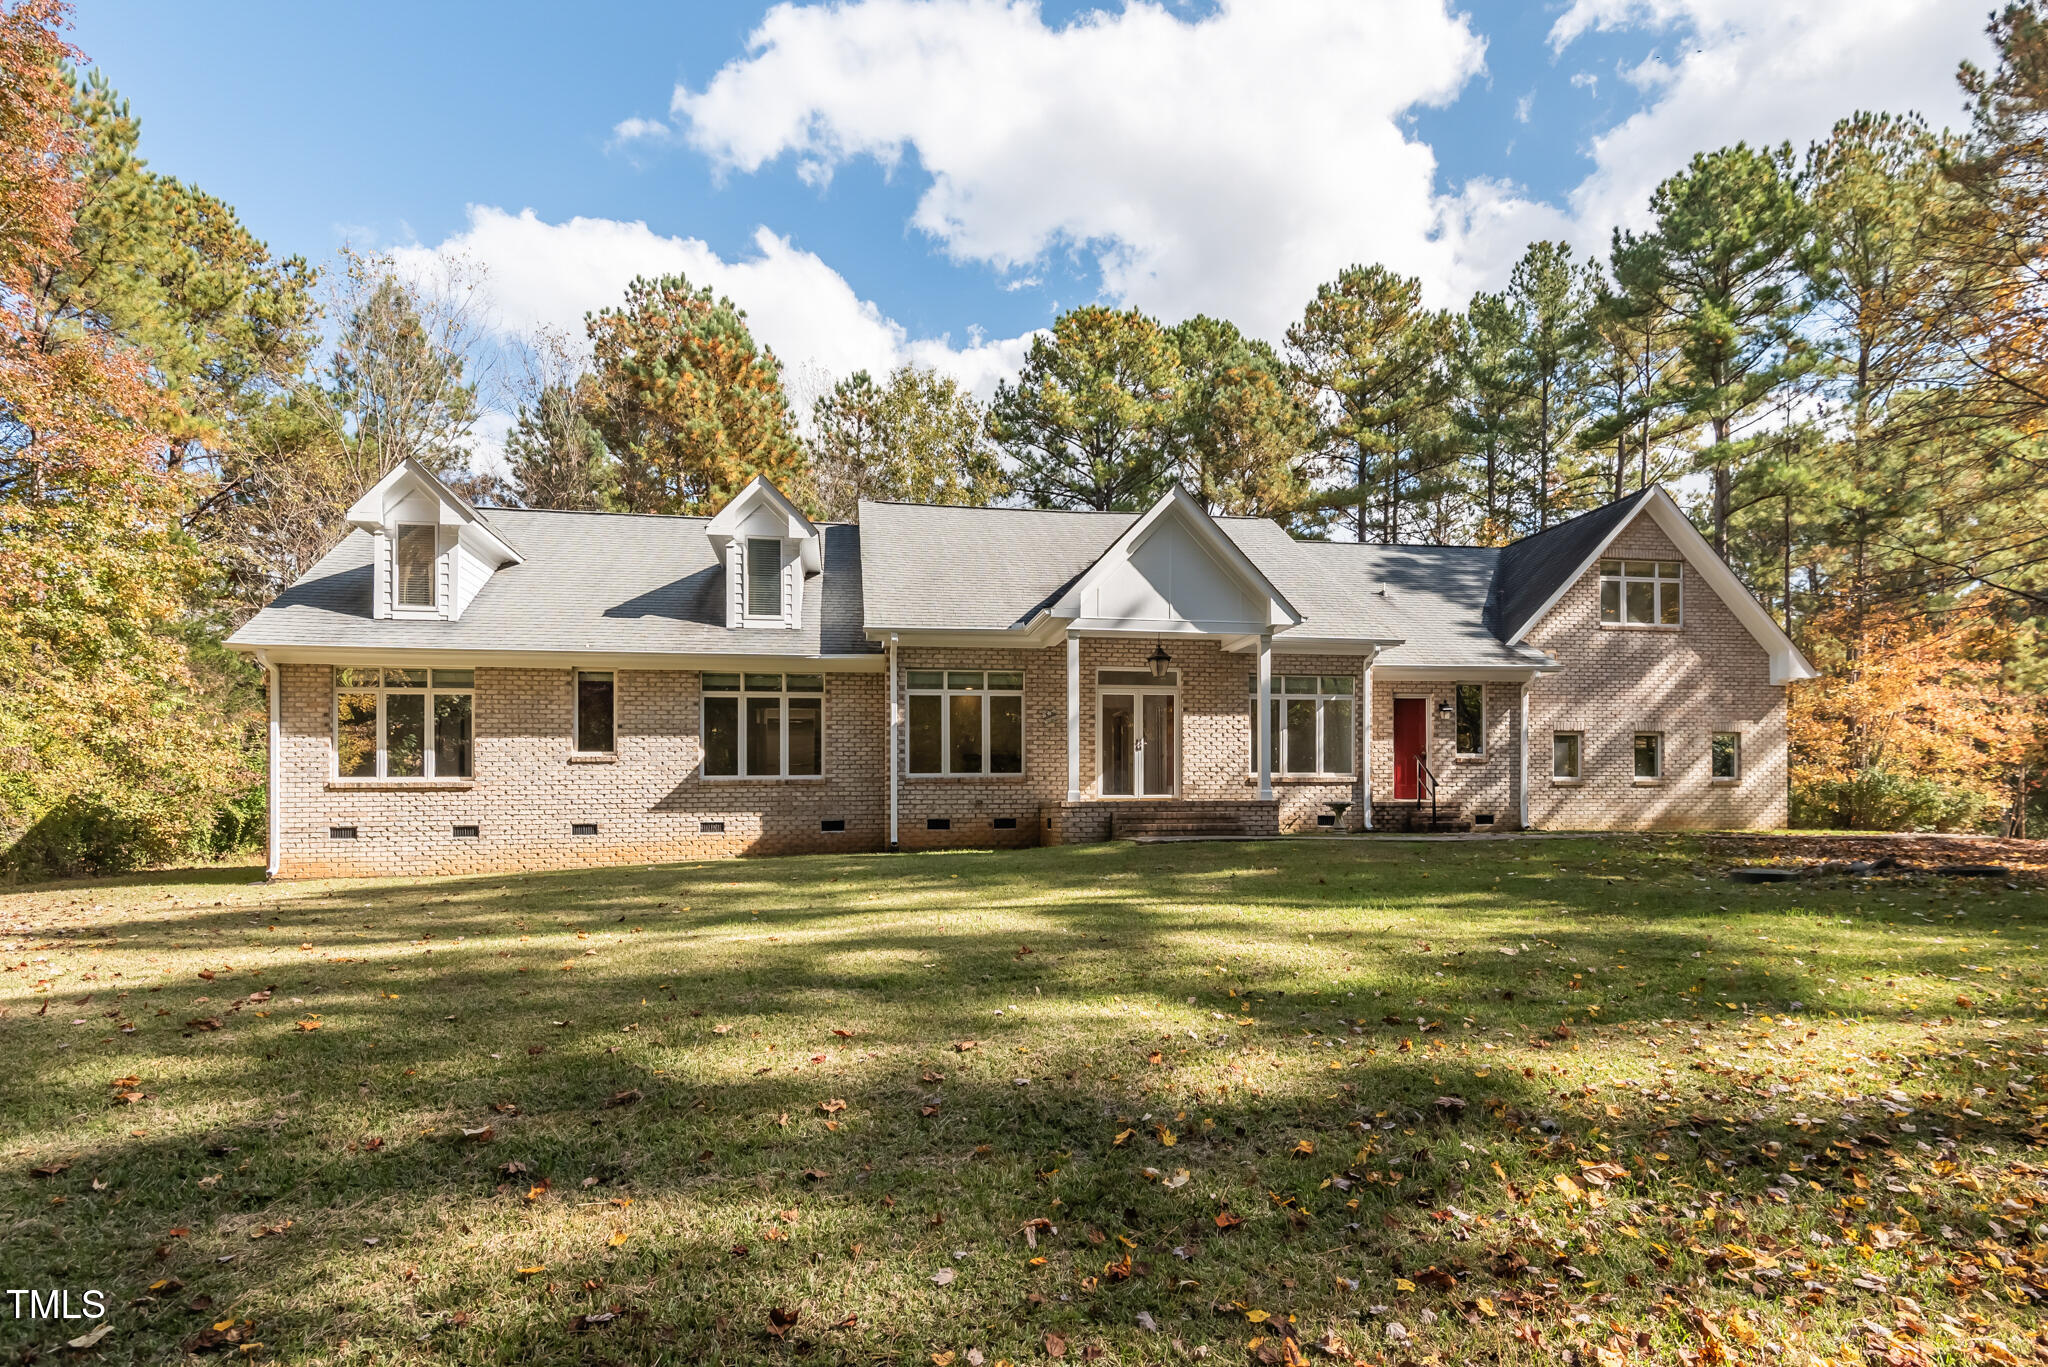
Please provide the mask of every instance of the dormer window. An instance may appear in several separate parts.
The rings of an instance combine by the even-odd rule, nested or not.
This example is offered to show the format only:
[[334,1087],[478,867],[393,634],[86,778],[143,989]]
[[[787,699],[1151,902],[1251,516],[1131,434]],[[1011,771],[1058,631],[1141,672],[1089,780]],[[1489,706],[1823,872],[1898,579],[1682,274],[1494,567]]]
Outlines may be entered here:
[[436,606],[436,550],[437,528],[431,524],[399,524],[396,535],[397,602],[403,607],[432,608]]
[[726,572],[724,595],[727,627],[798,629],[805,616],[806,577],[822,573],[824,532],[766,480],[756,476],[709,523],[704,530]]
[[781,618],[783,610],[781,544],[779,540],[763,538],[748,538],[745,544],[747,616],[757,618]]
[[350,526],[367,535],[371,576],[368,608],[374,620],[419,619],[459,620],[471,602],[500,571],[521,563],[521,557],[472,506],[416,461],[407,459],[389,471],[352,504],[345,515]]

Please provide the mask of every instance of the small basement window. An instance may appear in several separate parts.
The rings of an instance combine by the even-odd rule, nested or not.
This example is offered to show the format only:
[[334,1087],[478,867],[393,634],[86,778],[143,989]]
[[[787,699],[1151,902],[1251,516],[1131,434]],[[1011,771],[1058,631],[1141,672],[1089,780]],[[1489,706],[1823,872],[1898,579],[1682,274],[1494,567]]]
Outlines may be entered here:
[[950,830],[950,818],[927,818],[926,830],[937,831],[945,831]]
[[1017,817],[994,817],[991,823],[993,830],[1013,830],[1017,828]]
[[725,833],[726,823],[722,820],[701,820],[700,825],[700,833],[709,834]]
[[1495,815],[1491,813],[1476,813],[1473,818],[1475,826],[1492,826],[1495,821]]
[[821,819],[821,831],[828,833],[838,833],[846,831],[846,821],[842,819]]
[[598,827],[596,823],[572,823],[571,830],[573,836],[595,836],[598,832]]
[[480,837],[480,826],[472,824],[467,825],[455,825],[452,829],[453,837],[459,839],[475,839]]
[[329,831],[330,839],[353,840],[358,838],[358,829],[355,825],[348,826],[332,826]]

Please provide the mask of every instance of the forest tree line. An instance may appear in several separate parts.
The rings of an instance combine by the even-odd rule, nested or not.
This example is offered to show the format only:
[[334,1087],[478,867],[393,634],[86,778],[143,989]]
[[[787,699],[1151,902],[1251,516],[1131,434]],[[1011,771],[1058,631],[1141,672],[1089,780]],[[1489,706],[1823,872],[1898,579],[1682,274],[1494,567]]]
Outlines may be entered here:
[[[1057,317],[987,403],[930,368],[841,377],[796,412],[779,360],[753,337],[741,306],[679,276],[636,280],[575,337],[541,332],[507,346],[489,318],[485,280],[459,260],[426,274],[346,249],[326,267],[272,254],[219,198],[146,166],[137,118],[99,72],[81,76],[59,0],[0,3],[0,866],[26,872],[108,869],[237,848],[262,832],[263,682],[219,642],[339,541],[353,496],[402,459],[419,459],[481,503],[706,515],[761,473],[821,517],[851,518],[860,499],[1132,510],[1177,481],[1214,511],[1275,518],[1297,534],[1372,541],[1503,544],[1656,481],[1674,488],[1708,537],[1823,672],[1793,693],[1794,820],[1828,826],[2038,830],[2048,735],[2039,634],[2048,598],[2048,292],[2048,24],[2038,3],[2012,5],[1992,22],[1996,64],[1960,70],[1968,128],[1941,131],[1916,114],[1853,114],[1809,148],[1735,146],[1697,156],[1654,190],[1645,229],[1618,232],[1597,260],[1542,241],[1461,311],[1428,308],[1420,282],[1378,265],[1352,265],[1318,288],[1276,345],[1206,315],[1169,323],[1134,309],[1082,306]],[[473,470],[478,423],[493,406],[516,412],[500,473]]]

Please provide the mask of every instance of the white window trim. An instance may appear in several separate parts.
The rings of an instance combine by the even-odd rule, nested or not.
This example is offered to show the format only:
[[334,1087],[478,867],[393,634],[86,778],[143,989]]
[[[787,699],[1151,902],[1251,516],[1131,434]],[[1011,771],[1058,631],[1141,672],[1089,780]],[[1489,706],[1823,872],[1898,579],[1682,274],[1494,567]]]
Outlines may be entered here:
[[[384,670],[388,666],[342,666],[341,668],[378,669],[379,681],[376,685],[342,685],[336,682],[333,667],[329,672],[330,710],[330,738],[329,781],[341,783],[425,783],[473,782],[476,763],[476,720],[475,685],[438,687],[432,683],[432,670],[428,670],[428,684],[422,687],[385,685]],[[342,775],[339,769],[339,697],[343,694],[376,693],[376,773],[372,775]],[[386,696],[391,692],[422,695],[425,699],[422,775],[388,775]],[[434,699],[437,694],[468,694],[471,699],[471,775],[438,776],[434,771],[437,764]]]
[[[1277,783],[1330,782],[1355,782],[1357,778],[1357,759],[1361,750],[1359,729],[1361,716],[1359,681],[1351,675],[1354,690],[1348,694],[1323,692],[1321,688],[1321,675],[1286,675],[1276,672],[1271,677],[1269,702],[1281,705],[1280,715],[1272,728],[1276,751],[1284,754],[1285,702],[1298,699],[1313,699],[1316,704],[1316,758],[1320,765],[1327,753],[1327,702],[1348,701],[1352,706],[1351,748],[1354,762],[1351,770],[1335,771],[1318,768],[1313,771],[1289,771],[1276,762],[1271,771],[1272,780]],[[1249,749],[1253,752],[1246,772],[1255,780],[1258,772],[1256,760],[1257,726],[1257,680],[1252,676],[1246,712],[1253,728]],[[1315,694],[1284,692],[1285,677],[1316,677],[1318,684]]]
[[[699,778],[706,783],[788,782],[800,783],[823,782],[827,776],[827,729],[829,722],[829,675],[822,675],[826,686],[815,692],[787,688],[788,671],[780,675],[785,684],[778,690],[747,689],[744,671],[707,671],[711,673],[738,673],[741,681],[740,689],[707,691],[702,686],[703,673],[699,674]],[[771,774],[748,773],[746,699],[771,697],[777,701],[778,727],[778,772]],[[789,699],[816,699],[819,703],[819,774],[794,774],[788,773],[790,712]],[[713,699],[736,699],[736,761],[738,772],[731,774],[713,774],[708,771],[707,704]]]
[[[572,713],[569,737],[571,758],[586,759],[616,759],[618,754],[621,678],[622,670],[582,670],[572,670],[570,676]],[[612,748],[608,750],[589,751],[577,748],[577,741],[581,733],[580,721],[581,699],[578,684],[582,673],[611,674],[612,720]]]
[[[1029,769],[1028,720],[1024,705],[1025,688],[991,688],[985,683],[989,673],[1025,673],[1024,670],[928,670],[921,668],[914,672],[977,672],[983,674],[984,686],[976,689],[912,687],[907,683],[911,670],[905,669],[905,730],[904,749],[905,777],[913,779],[968,779],[1002,781],[1022,780]],[[981,698],[982,757],[986,766],[992,756],[992,710],[990,699],[996,697],[1017,697],[1026,735],[1020,751],[1021,767],[1017,772],[994,773],[986,768],[978,771],[956,772],[950,769],[952,709],[943,700],[953,696],[977,696]],[[941,770],[921,771],[910,767],[909,723],[909,699],[918,696],[936,696],[942,699],[940,710],[940,744]]]
[[[1708,771],[1710,784],[1725,787],[1732,787],[1741,785],[1744,773],[1743,752],[1743,737],[1741,731],[1715,731],[1710,734]],[[1734,741],[1735,771],[1731,776],[1718,776],[1713,773],[1713,743],[1723,735],[1732,737]]]
[[[1630,762],[1632,783],[1638,786],[1658,786],[1664,782],[1667,768],[1666,759],[1666,737],[1662,731],[1639,731],[1631,732]],[[1641,776],[1634,773],[1636,741],[1645,736],[1653,737],[1656,743],[1656,774],[1652,776]]]
[[[1451,697],[1453,758],[1454,762],[1484,762],[1488,756],[1489,706],[1486,686],[1483,682],[1454,684]],[[1458,750],[1457,727],[1459,701],[1458,692],[1465,687],[1478,687],[1480,700],[1480,712],[1478,730],[1479,748],[1475,751]]]
[[[1619,583],[1618,620],[1611,623],[1599,617],[1600,606],[1596,598],[1596,623],[1605,630],[1678,631],[1684,626],[1685,577],[1686,565],[1682,559],[1675,560],[1633,558],[1635,563],[1676,564],[1678,576],[1674,579],[1626,574],[1626,567],[1632,557],[1603,556],[1596,564],[1600,593],[1604,593],[1604,585],[1609,582]],[[1653,585],[1652,614],[1660,619],[1649,622],[1632,622],[1627,620],[1627,589],[1629,584],[1639,582]],[[1679,598],[1678,622],[1670,623],[1661,622],[1662,585],[1675,585]],[[1604,567],[1609,564],[1620,566],[1618,571],[1610,574]]]
[[[1180,703],[1180,675],[1177,669],[1172,672],[1173,682],[1134,684],[1102,681],[1104,673],[1133,673],[1130,667],[1097,669],[1096,682],[1097,710],[1095,720],[1096,783],[1095,788],[1097,801],[1116,802],[1179,799],[1184,779],[1183,712]],[[1167,696],[1173,700],[1173,783],[1170,792],[1156,793],[1109,794],[1104,791],[1104,768],[1108,757],[1101,739],[1105,733],[1105,703],[1108,695],[1128,695],[1132,697],[1138,725],[1142,726],[1142,698],[1146,696]],[[1142,782],[1142,757],[1134,757],[1133,787]]]
[[[399,522],[392,524],[386,539],[390,548],[390,606],[393,617],[439,617],[443,609],[443,553],[440,546],[439,526],[435,523]],[[408,528],[425,528],[433,534],[434,549],[429,564],[430,601],[423,604],[408,604],[401,600],[401,588],[403,579],[400,555],[401,533]]]
[[[1585,733],[1581,730],[1561,729],[1552,731],[1552,760],[1551,781],[1554,786],[1581,786],[1585,781],[1586,756]],[[1576,738],[1577,774],[1568,776],[1557,773],[1556,752],[1556,740],[1567,736]]]

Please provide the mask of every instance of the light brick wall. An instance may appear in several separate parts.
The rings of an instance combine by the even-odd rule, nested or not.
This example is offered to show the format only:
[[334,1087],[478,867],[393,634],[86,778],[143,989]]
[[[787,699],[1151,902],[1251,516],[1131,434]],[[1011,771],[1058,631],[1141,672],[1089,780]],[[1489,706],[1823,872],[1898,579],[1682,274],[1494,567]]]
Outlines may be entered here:
[[[476,669],[473,782],[456,791],[333,781],[330,670],[325,666],[283,666],[279,871],[290,877],[491,872],[601,865],[753,853],[878,849],[886,840],[885,685],[880,674],[827,674],[823,777],[815,780],[706,780],[701,774],[698,673],[618,670],[616,761],[594,763],[571,759],[572,693],[568,669]],[[845,820],[845,833],[823,833],[819,824],[829,818]],[[572,823],[596,823],[596,836],[572,836]],[[457,824],[479,826],[479,838],[454,838]],[[356,827],[355,840],[331,839],[331,827]],[[723,834],[702,833],[704,821],[724,821]]]
[[[1684,583],[1683,625],[1674,631],[1601,627],[1597,565],[1574,585],[1528,636],[1529,645],[1554,653],[1564,669],[1530,685],[1531,825],[1539,827],[1582,829],[1681,827],[1731,828],[1782,826],[1787,820],[1785,687],[1769,683],[1768,653],[1688,566]],[[1607,552],[1613,558],[1678,560],[1679,551],[1646,513],[1626,527]],[[1567,786],[1551,780],[1551,741],[1556,731],[1583,732],[1581,783]],[[1743,734],[1740,781],[1724,785],[1710,781],[1710,739],[1717,730]],[[1633,779],[1632,739],[1638,730],[1664,734],[1664,779],[1652,786]]]
[[[1454,808],[1461,804],[1467,817],[1493,816],[1492,823],[1479,823],[1479,828],[1508,829],[1519,825],[1520,683],[1486,683],[1484,699],[1484,753],[1476,759],[1456,756],[1455,714],[1438,719],[1438,704],[1455,705],[1456,682],[1405,682],[1376,675],[1374,684],[1372,768],[1374,801],[1384,804],[1394,801],[1394,699],[1423,699],[1427,721],[1426,763],[1436,778],[1439,805]],[[1423,804],[1427,805],[1427,788],[1423,788]]]

